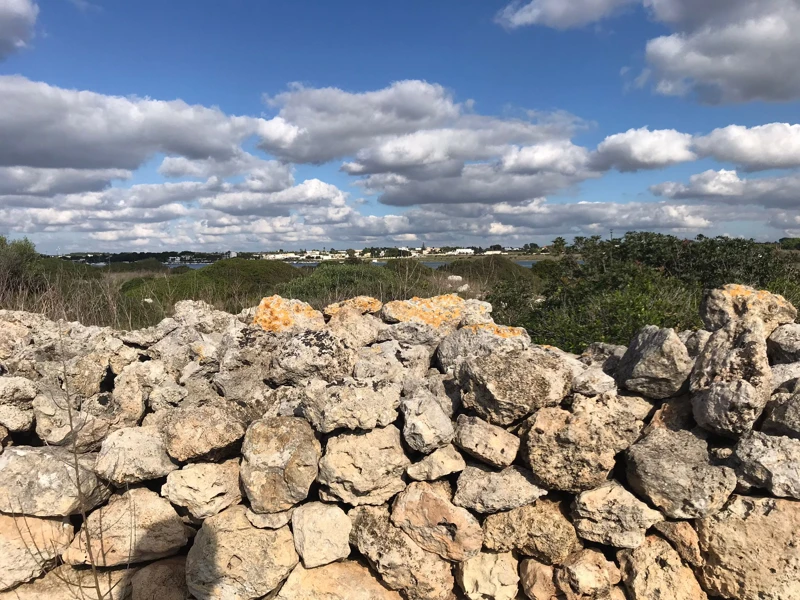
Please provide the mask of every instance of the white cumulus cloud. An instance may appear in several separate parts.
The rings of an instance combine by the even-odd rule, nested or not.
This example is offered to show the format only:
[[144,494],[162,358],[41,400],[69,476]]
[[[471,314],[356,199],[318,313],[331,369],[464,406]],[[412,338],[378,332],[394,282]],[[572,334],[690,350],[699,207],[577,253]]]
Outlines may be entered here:
[[39,10],[38,5],[31,0],[3,0],[0,4],[0,61],[17,51],[28,46],[34,34],[34,29]]

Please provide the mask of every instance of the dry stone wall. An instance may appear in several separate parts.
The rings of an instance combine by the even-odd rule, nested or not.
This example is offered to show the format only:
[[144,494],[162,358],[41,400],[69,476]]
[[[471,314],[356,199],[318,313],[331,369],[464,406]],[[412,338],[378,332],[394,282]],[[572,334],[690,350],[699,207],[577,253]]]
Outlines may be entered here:
[[582,356],[533,345],[524,330],[494,324],[488,303],[448,296],[387,303],[363,296],[316,311],[304,303],[275,296],[236,316],[199,302],[180,302],[172,317],[149,329],[129,332],[52,321],[31,313],[0,311],[0,599],[209,600],[704,600],[799,600],[800,594],[800,331],[794,307],[778,296],[739,285],[711,291],[701,309],[707,330],[687,333],[645,326],[627,348],[593,343]]

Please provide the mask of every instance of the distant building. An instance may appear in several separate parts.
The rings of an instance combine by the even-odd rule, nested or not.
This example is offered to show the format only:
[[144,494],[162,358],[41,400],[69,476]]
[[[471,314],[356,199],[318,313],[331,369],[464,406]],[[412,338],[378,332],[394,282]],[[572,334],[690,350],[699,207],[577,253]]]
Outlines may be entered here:
[[497,250],[488,250],[483,253],[486,255],[500,255],[504,252]]
[[228,251],[223,255],[225,259],[236,258],[238,255],[238,253],[234,251]]
[[454,254],[459,255],[474,255],[475,251],[473,249],[469,248],[457,248],[454,252]]

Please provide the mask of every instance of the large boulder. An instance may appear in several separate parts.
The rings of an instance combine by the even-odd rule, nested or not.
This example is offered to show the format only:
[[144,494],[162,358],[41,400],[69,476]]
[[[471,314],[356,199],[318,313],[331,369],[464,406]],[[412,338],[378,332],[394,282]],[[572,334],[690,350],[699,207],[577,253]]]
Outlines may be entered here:
[[622,550],[617,554],[623,581],[632,600],[657,600],[661,599],[680,600],[707,600],[707,595],[700,586],[691,569],[683,563],[675,550],[664,540],[656,536],[648,536],[643,543],[635,549]]
[[274,600],[401,600],[401,596],[396,592],[386,588],[370,571],[367,567],[356,561],[343,561],[312,569],[306,569],[301,565],[297,565]]
[[57,557],[69,547],[74,535],[73,527],[67,518],[41,518],[26,516],[0,515],[0,578],[0,592],[37,577],[53,566]]
[[797,315],[796,309],[782,296],[765,291],[759,291],[747,286],[736,284],[728,284],[719,289],[715,289],[706,293],[700,308],[700,315],[709,330],[715,331],[724,327],[730,323],[741,319],[755,317],[763,322],[766,335],[769,335],[780,325],[794,322]]
[[677,395],[686,383],[694,362],[689,356],[687,349],[673,329],[657,327],[650,325],[639,331],[617,367],[616,377],[621,387],[654,399],[664,399]]
[[775,496],[800,499],[800,440],[787,437],[770,436],[760,432],[751,432],[741,438],[735,447],[734,454],[737,474],[743,482],[750,486],[765,489]]
[[345,306],[339,309],[330,319],[326,325],[326,329],[345,341],[348,345],[354,348],[364,347],[386,338],[387,325],[379,318],[371,314],[363,314],[360,309]]
[[460,452],[451,444],[438,449],[418,462],[408,466],[406,472],[411,479],[419,481],[433,481],[454,473],[458,473],[466,467],[466,463]]
[[661,510],[668,517],[678,519],[700,518],[720,510],[736,487],[736,476],[731,468],[711,464],[706,442],[689,431],[674,431],[664,428],[655,428],[627,451],[627,476],[629,485],[639,495]]
[[[440,296],[428,298],[416,298],[389,302],[384,305],[381,312],[383,318],[389,323],[410,323],[426,325],[437,329],[448,330],[454,330],[467,318],[474,322],[491,320],[488,317],[492,307],[485,303],[479,303],[475,301],[466,301],[454,293]],[[480,314],[484,319],[475,319]]]
[[160,432],[154,427],[130,427],[115,431],[103,442],[95,466],[96,473],[106,480],[118,485],[132,484],[163,477],[180,468],[168,455]]
[[188,554],[186,564],[186,582],[191,595],[198,600],[253,600],[264,597],[277,588],[288,576],[299,560],[289,528],[285,526],[276,530],[255,528],[245,516],[246,507],[237,505],[205,520]]
[[[78,474],[76,478],[76,458],[68,449],[53,447],[30,447],[20,446],[7,448],[0,455],[0,512],[37,516],[67,516],[90,510],[105,501],[111,493],[109,487],[96,476],[93,469],[96,457],[93,453],[77,456]],[[80,481],[80,488],[76,484],[76,479]]]
[[106,567],[149,561],[176,555],[189,539],[189,532],[169,502],[146,488],[133,488],[122,494],[112,496],[108,504],[89,514],[80,531],[62,557],[65,563],[73,565],[90,564]]
[[515,600],[518,596],[518,585],[520,578],[518,574],[518,562],[511,553],[489,553],[483,552],[470,558],[459,564],[456,570],[456,581],[468,600]]
[[482,419],[461,414],[458,418],[454,441],[459,448],[471,456],[488,464],[498,467],[505,467],[510,465],[515,459],[519,450],[520,442],[518,437],[500,427],[490,424]]
[[269,369],[266,375],[272,385],[296,384],[308,379],[317,378],[330,383],[341,380],[352,375],[357,355],[356,351],[328,330],[315,331],[311,330],[292,336],[282,337],[272,355]]
[[253,324],[268,332],[275,333],[300,333],[309,330],[321,330],[325,324],[323,315],[304,302],[294,299],[285,299],[276,295],[263,298],[255,311],[253,318]]
[[398,527],[392,524],[387,507],[360,506],[350,511],[349,515],[352,522],[351,542],[379,574],[386,585],[392,589],[401,591],[410,600],[451,600],[454,581],[450,563],[439,556],[423,549]]
[[38,389],[35,383],[23,377],[12,377],[0,377],[0,425],[5,426],[9,431],[16,432],[28,431],[32,428],[34,419],[32,403],[38,393]]
[[293,512],[291,521],[295,547],[306,569],[313,569],[348,557],[350,553],[349,538],[352,526],[349,518],[342,509],[335,505],[316,502],[311,502],[298,507]]
[[526,556],[530,556],[551,564],[560,564],[574,551],[581,547],[572,523],[568,520],[564,506],[556,501],[540,499],[533,504],[526,505],[512,510],[487,516],[483,523],[484,545],[487,549],[499,552],[515,551]]
[[231,505],[238,504],[242,498],[240,489],[239,459],[230,459],[221,463],[193,463],[167,475],[166,483],[161,487],[161,495],[169,500],[174,505],[186,511],[195,519],[201,520],[215,515]]
[[468,357],[485,356],[498,351],[520,351],[530,348],[531,342],[526,330],[519,327],[511,327],[489,323],[464,326],[442,339],[436,351],[436,358],[439,365],[444,372],[453,371],[461,361]]
[[616,481],[609,481],[594,489],[583,492],[576,497],[572,506],[573,523],[579,536],[586,540],[619,548],[636,548],[644,542],[646,529],[663,520],[662,515],[637,498]]
[[455,562],[460,562],[478,554],[482,545],[482,529],[476,518],[466,509],[456,506],[450,501],[449,486],[424,482],[414,482],[396,497],[392,506],[392,522],[399,527],[422,548]]
[[453,499],[454,504],[479,513],[493,513],[508,510],[532,503],[539,498],[547,494],[547,490],[541,488],[536,485],[531,472],[521,467],[514,465],[497,472],[484,465],[476,463],[465,468],[458,477],[456,494]]
[[478,356],[467,357],[459,366],[458,377],[462,390],[464,406],[475,411],[477,415],[495,425],[508,425],[529,415],[539,408],[558,405],[570,391],[573,373],[562,358],[539,348],[520,351],[515,349]]
[[406,487],[402,477],[410,462],[403,450],[398,429],[394,425],[383,428],[378,428],[368,432],[344,433],[330,438],[327,443],[325,454],[319,462],[318,481],[326,487],[319,491],[323,500],[340,501],[356,506],[363,504],[379,505],[386,502]]
[[311,485],[317,477],[321,448],[312,428],[305,420],[295,417],[274,417],[256,421],[248,428],[242,448],[243,459],[240,469],[242,484],[254,511],[268,513],[285,511],[306,498]]
[[453,440],[455,433],[452,422],[442,407],[443,403],[426,388],[418,387],[410,397],[404,399],[401,404],[401,408],[404,418],[403,436],[406,442],[412,449],[425,454],[429,454],[441,447],[449,445]]
[[312,380],[305,388],[305,393],[300,405],[300,410],[305,418],[321,433],[330,433],[337,429],[364,430],[387,426],[397,420],[397,410],[400,403],[401,386],[397,383],[393,383],[377,380],[347,381],[329,385],[320,380]]
[[716,514],[696,521],[700,546],[705,563],[700,572],[702,584],[713,595],[728,599],[745,600],[789,600],[800,597],[800,502],[767,498],[753,498],[735,495],[725,508]]
[[168,453],[174,459],[181,462],[212,459],[224,457],[233,453],[246,431],[245,423],[237,406],[221,399],[199,405],[183,403],[180,408],[167,411],[161,425],[161,429]]

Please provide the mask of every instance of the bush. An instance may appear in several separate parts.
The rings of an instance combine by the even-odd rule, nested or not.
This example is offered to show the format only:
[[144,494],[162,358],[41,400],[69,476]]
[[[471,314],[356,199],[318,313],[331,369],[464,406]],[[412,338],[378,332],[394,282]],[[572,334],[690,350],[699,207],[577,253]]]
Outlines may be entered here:
[[534,278],[531,270],[515,263],[506,257],[498,255],[493,255],[474,259],[459,259],[442,266],[439,270],[447,274],[458,275],[471,282],[484,287],[489,287],[499,282],[530,281]]
[[150,258],[131,262],[113,262],[103,268],[112,273],[146,272],[159,273],[167,273],[171,270],[155,258]]

